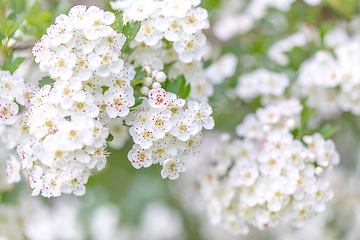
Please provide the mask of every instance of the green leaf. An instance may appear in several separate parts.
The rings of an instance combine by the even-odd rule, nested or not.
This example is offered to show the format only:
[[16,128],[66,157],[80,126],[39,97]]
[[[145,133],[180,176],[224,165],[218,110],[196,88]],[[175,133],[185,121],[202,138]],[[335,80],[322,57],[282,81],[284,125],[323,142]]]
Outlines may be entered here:
[[323,126],[319,132],[324,138],[324,139],[328,139],[329,138],[338,130],[338,126],[334,125],[326,124],[324,127]]
[[135,108],[141,104],[143,100],[143,98],[138,98],[135,100],[135,104],[131,107],[134,108]]
[[13,21],[8,19],[0,19],[0,30],[1,38],[5,38],[9,36],[8,35],[9,31],[13,24]]
[[311,117],[315,114],[316,110],[312,108],[307,107],[306,104],[306,100],[304,100],[303,102],[302,100],[303,109],[301,113],[301,129],[307,129],[308,122]]
[[55,81],[48,76],[46,76],[42,78],[39,82],[38,86],[41,88],[46,85],[52,85]]
[[33,35],[39,39],[40,39],[43,34],[46,33],[46,30],[51,23],[52,19],[52,13],[48,11],[44,11],[39,9],[39,4],[37,1],[31,8],[26,19],[27,23],[32,26],[34,27],[34,31],[32,33]]
[[358,12],[358,8],[359,0],[323,0],[323,4],[327,6],[340,15],[345,18],[351,19],[351,16]]
[[164,73],[168,73],[169,69],[176,61],[173,61],[169,63],[164,65],[164,70],[163,71]]
[[299,135],[299,133],[300,133],[298,128],[297,128],[292,131],[291,132],[294,138],[296,139]]
[[144,78],[146,77],[147,73],[146,71],[143,71],[141,66],[140,66],[136,68],[135,67],[136,74],[132,82],[131,83],[132,86],[134,86],[142,82],[143,82]]
[[127,48],[128,50],[129,43],[133,41],[141,27],[141,22],[137,21],[133,22],[129,22],[124,26],[123,27],[121,32],[126,36],[126,41],[122,50],[124,52],[128,51]]
[[182,75],[177,78],[172,80],[169,80],[169,79],[164,82],[163,87],[167,92],[171,92],[176,94],[177,95],[181,98],[185,99],[189,94],[191,89],[190,84],[186,84],[186,81],[184,76]]
[[106,140],[108,142],[112,142],[114,138],[114,136],[113,135],[109,133],[109,134]]
[[115,30],[116,30],[117,33],[121,33],[124,26],[123,19],[123,12],[121,11],[117,11],[119,12],[115,12],[115,18],[116,16],[114,23],[110,26]]
[[10,56],[6,58],[3,65],[2,70],[8,70],[12,75],[15,71],[23,61],[25,59],[21,57],[14,59],[13,60],[13,55],[10,55]]
[[206,9],[209,13],[210,15],[212,11],[219,7],[219,6],[221,2],[221,0],[202,0],[200,6]]
[[209,67],[212,63],[212,59],[210,59],[205,61],[204,62],[204,67],[205,69]]

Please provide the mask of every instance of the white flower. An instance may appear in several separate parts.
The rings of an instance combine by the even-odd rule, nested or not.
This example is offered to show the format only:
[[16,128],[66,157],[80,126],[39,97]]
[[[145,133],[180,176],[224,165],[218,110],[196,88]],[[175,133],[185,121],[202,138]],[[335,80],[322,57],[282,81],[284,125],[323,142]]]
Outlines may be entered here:
[[132,88],[130,87],[119,88],[117,87],[111,87],[105,92],[104,97],[104,102],[108,105],[106,108],[106,112],[109,116],[111,118],[115,118],[118,116],[123,117],[129,114],[129,107],[133,106],[135,103],[135,99],[133,95],[134,93]]
[[83,29],[88,23],[86,16],[86,6],[80,5],[78,5],[71,8],[68,15],[72,20],[74,24],[74,28],[77,29]]
[[330,182],[326,179],[320,179],[316,184],[312,186],[308,193],[310,194],[308,195],[307,195],[305,199],[311,204],[316,212],[321,212],[325,210],[325,203],[332,199],[333,197],[333,192],[330,187]]
[[141,22],[141,27],[135,38],[136,41],[139,42],[144,42],[146,45],[151,46],[155,46],[163,37],[163,32],[160,31],[156,29],[156,23],[154,20],[148,19],[150,20],[145,20]]
[[19,109],[18,105],[11,100],[10,100],[6,98],[1,98],[0,101],[0,123],[3,123],[9,125],[13,124],[17,119],[17,112],[18,114]]
[[42,178],[43,184],[42,193],[41,195],[48,198],[53,197],[57,197],[61,195],[61,185],[62,183],[60,178],[57,174],[52,172],[53,173],[48,173],[43,176]]
[[203,126],[204,128],[209,130],[214,128],[214,121],[212,117],[210,116],[212,113],[212,108],[207,103],[203,102],[200,103],[195,101],[189,101],[188,104],[188,108],[189,109],[185,110],[185,114],[187,114],[192,118],[193,118],[198,125],[200,130],[201,130]]
[[6,168],[6,178],[8,183],[11,184],[19,182],[21,179],[20,173],[21,165],[19,161],[12,155],[10,155],[10,160],[7,160],[6,163],[7,167]]
[[95,74],[101,77],[108,77],[111,73],[115,73],[115,74],[120,72],[124,64],[124,61],[118,57],[118,54],[116,53],[111,49],[101,48],[97,48],[94,53],[89,54],[88,59],[90,68],[91,67],[93,71],[94,69]]
[[192,34],[199,30],[203,29],[207,26],[208,22],[208,15],[206,10],[200,7],[199,7],[195,9],[189,9],[186,13],[185,17],[180,20],[179,23],[183,28],[183,31],[188,34]]
[[158,139],[158,138],[154,136],[151,130],[151,129],[146,128],[144,124],[138,123],[131,127],[129,131],[130,135],[132,136],[135,143],[140,145],[141,148],[147,149],[151,147],[153,141],[159,140]]
[[219,84],[223,82],[225,78],[233,76],[235,72],[237,67],[238,61],[237,57],[234,55],[229,53],[224,55],[217,61],[212,64],[205,70],[207,78],[214,84]]
[[170,100],[168,106],[167,104],[167,109],[171,111],[172,113],[172,115],[181,114],[182,112],[182,108],[183,108],[185,104],[185,100],[180,98],[178,98],[176,94],[170,92],[166,94],[169,96]]
[[267,208],[271,211],[276,212],[280,211],[280,209],[288,203],[290,199],[290,195],[295,191],[296,187],[294,183],[285,178],[281,176],[279,176],[271,181],[271,182],[267,187],[264,195],[267,202]]
[[171,118],[172,125],[172,129],[170,130],[170,134],[182,141],[186,141],[191,137],[189,136],[194,135],[200,131],[198,125],[194,122],[192,118],[186,116],[176,115]]
[[164,165],[163,164],[166,159],[170,159],[174,156],[177,155],[178,151],[176,146],[174,144],[170,143],[170,139],[167,137],[164,138],[159,140],[153,143],[150,149],[152,152],[153,165],[154,164],[159,163],[160,165]]
[[49,73],[52,78],[59,78],[62,80],[68,80],[72,77],[73,71],[73,67],[75,66],[76,62],[76,56],[72,53],[66,47],[62,46],[60,46],[59,48],[58,46],[56,53],[53,54],[50,59],[50,66]]
[[254,162],[249,161],[245,160],[241,160],[236,162],[234,167],[232,167],[229,173],[229,182],[234,186],[239,186],[243,185],[248,186],[252,185],[255,181],[259,174],[256,163]]
[[14,75],[10,75],[12,74],[8,71],[0,71],[0,94],[1,98],[2,98],[16,99],[16,101],[23,105],[24,103],[22,100],[22,96],[23,92],[25,89],[24,79],[21,77]]
[[55,25],[51,25],[47,30],[47,33],[50,38],[50,44],[55,47],[57,47],[61,44],[65,44],[69,42],[73,36],[72,29],[73,31],[73,23],[71,18],[64,14],[60,14],[55,20]]
[[278,150],[274,150],[269,152],[264,152],[259,156],[258,160],[260,164],[259,163],[259,168],[262,174],[267,175],[273,177],[280,175],[282,167],[285,165],[285,160],[281,153],[282,152],[276,151]]
[[61,177],[62,180],[61,191],[65,193],[69,194],[72,192],[77,196],[81,196],[85,194],[86,190],[84,184],[86,184],[89,176],[90,176],[90,172],[88,169],[84,169],[84,167],[81,163],[73,162],[69,167],[69,171],[63,173]]
[[115,20],[115,15],[112,13],[107,11],[105,12],[99,8],[95,6],[92,6],[87,9],[86,13],[87,23],[83,29],[83,33],[84,33],[86,38],[90,40],[94,40],[99,38],[102,37],[106,37],[110,35],[114,30],[109,26],[108,25],[112,24]]
[[163,3],[161,6],[162,9],[161,13],[165,16],[173,16],[179,18],[184,17],[186,13],[187,10],[191,8],[191,4],[190,1],[184,0],[186,1],[180,0],[167,0],[164,5]]
[[172,41],[173,42],[178,41],[182,33],[182,28],[180,24],[179,23],[179,19],[177,18],[171,17],[164,19],[164,20],[168,26],[167,25],[167,29],[164,32],[164,36],[168,41]]
[[167,108],[169,104],[170,100],[169,94],[163,89],[161,88],[156,88],[158,89],[153,89],[149,91],[148,95],[149,99],[148,102],[150,106],[150,107],[161,110]]
[[172,159],[168,159],[164,161],[163,166],[161,173],[162,178],[166,178],[168,177],[169,179],[174,180],[178,178],[180,174],[181,173],[185,171],[186,169],[184,162],[183,162],[178,158],[174,158]]
[[32,196],[38,196],[43,187],[43,182],[42,177],[44,176],[42,168],[38,166],[34,166],[34,168],[30,170],[27,177],[29,181],[29,185],[28,186],[33,189]]
[[152,165],[151,151],[148,149],[142,149],[138,144],[134,144],[132,148],[129,152],[128,154],[128,158],[131,163],[134,167],[134,168],[138,169],[142,167],[148,167]]
[[195,60],[196,61],[200,61],[202,57],[203,53],[202,49],[206,43],[206,38],[204,34],[199,31],[195,33],[190,35],[188,34],[182,34],[178,41],[174,42],[174,47],[175,51],[179,54],[179,58],[182,62],[187,63],[189,63]]
[[150,112],[148,117],[145,123],[145,128],[150,130],[155,137],[159,139],[164,138],[166,133],[172,128],[172,124],[170,120],[170,118],[172,115],[171,111],[167,110],[163,110],[165,111],[160,111]]
[[289,84],[289,80],[286,74],[279,73],[275,73],[266,71],[266,74],[259,79],[259,90],[261,94],[265,95],[269,94],[273,95],[278,96],[282,95],[284,93],[285,89]]

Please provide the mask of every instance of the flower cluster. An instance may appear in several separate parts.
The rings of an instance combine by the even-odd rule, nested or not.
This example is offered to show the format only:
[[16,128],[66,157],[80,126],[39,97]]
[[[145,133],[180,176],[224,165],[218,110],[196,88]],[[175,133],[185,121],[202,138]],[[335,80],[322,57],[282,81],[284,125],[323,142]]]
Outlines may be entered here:
[[5,145],[7,149],[12,149],[17,145],[21,135],[22,130],[26,132],[25,126],[21,123],[22,115],[21,110],[19,113],[19,106],[23,106],[28,107],[31,98],[34,93],[38,88],[35,84],[29,83],[25,84],[23,78],[17,75],[13,75],[8,71],[0,71],[0,130],[1,140]]
[[220,225],[235,234],[247,234],[249,230],[249,225],[262,229],[276,226],[281,221],[289,222],[296,227],[301,227],[316,214],[325,210],[325,203],[332,198],[333,193],[324,173],[330,171],[334,165],[339,164],[339,155],[335,149],[334,143],[330,140],[325,140],[318,132],[311,136],[304,136],[302,141],[294,138],[291,132],[297,125],[303,107],[297,99],[289,99],[258,109],[255,114],[248,115],[236,129],[237,135],[242,138],[231,141],[228,137],[223,139],[214,156],[214,165],[210,167],[201,174],[199,179],[202,193],[210,219],[213,224]]
[[[214,25],[213,30],[214,34],[219,40],[223,41],[227,41],[237,35],[246,33],[252,29],[257,26],[256,22],[268,15],[268,9],[276,9],[282,12],[285,12],[289,11],[292,5],[297,0],[285,0],[281,1],[275,0],[271,0],[267,1],[259,0],[248,1],[247,3],[243,3],[236,0],[231,0],[227,1],[223,1],[221,10],[217,17],[217,20]],[[311,6],[318,5],[322,2],[319,0],[304,0],[305,3]],[[277,18],[272,21],[279,23],[279,19]],[[279,26],[276,27],[279,29]]]
[[197,154],[202,135],[201,132],[202,128],[211,129],[214,127],[214,119],[210,116],[212,113],[212,108],[205,102],[188,101],[187,105],[187,109],[184,110],[185,100],[177,97],[175,94],[168,92],[161,88],[154,88],[148,92],[148,98],[144,98],[141,104],[131,112],[125,121],[127,125],[131,125],[130,129],[130,133],[135,143],[128,155],[129,160],[135,168],[147,167],[158,163],[164,167],[161,172],[162,178],[177,179],[180,173],[185,171],[185,160],[187,156]]
[[242,99],[247,100],[255,98],[259,96],[265,97],[279,97],[283,95],[286,89],[289,85],[289,79],[285,73],[279,73],[271,72],[265,69],[261,68],[249,73],[244,74],[240,76],[238,80],[238,84],[236,88],[236,92],[238,96]]
[[175,0],[158,1],[150,0],[119,0],[110,3],[113,9],[118,10],[123,10],[125,18],[129,21],[141,21],[141,28],[134,40],[138,43],[143,43],[148,46],[158,49],[165,43],[161,40],[164,38],[173,44],[173,48],[176,52],[180,60],[186,63],[192,62],[193,60],[200,61],[203,54],[202,49],[206,42],[206,38],[201,29],[209,27],[207,10],[197,6],[201,3],[197,0]]
[[146,71],[146,78],[140,83],[141,87],[140,92],[144,97],[152,87],[157,88],[167,79],[176,79],[183,74],[187,82],[191,87],[189,99],[200,101],[208,101],[208,99],[213,93],[213,87],[211,81],[208,80],[201,61],[206,49],[206,38],[201,30],[208,26],[208,15],[205,9],[198,7],[200,1],[189,0],[183,1],[153,1],[135,0],[137,1],[120,0],[115,2],[110,3],[113,9],[118,10],[123,10],[122,15],[125,21],[136,24],[134,21],[141,21],[140,29],[135,38],[129,45],[132,50],[124,53],[128,57],[128,61],[133,63],[135,67],[141,66],[143,71]]
[[56,18],[55,24],[49,27],[47,33],[38,41],[33,49],[33,53],[42,71],[48,72],[55,81],[53,85],[45,85],[31,98],[25,121],[29,129],[29,133],[25,140],[17,148],[23,170],[29,181],[29,185],[33,190],[32,195],[37,195],[41,192],[44,197],[56,197],[63,193],[85,194],[85,185],[93,168],[101,169],[105,166],[107,154],[105,150],[106,142],[109,132],[105,125],[109,118],[126,117],[129,112],[129,108],[135,103],[134,92],[130,82],[135,74],[133,67],[124,63],[119,56],[126,37],[122,34],[117,34],[109,25],[115,21],[115,15],[95,7],[75,6],[70,10],[69,15],[62,14]]
[[206,76],[210,81],[211,83],[216,84],[221,84],[224,80],[225,78],[233,76],[236,70],[238,62],[238,60],[236,56],[232,54],[225,54],[218,60],[210,65],[206,70]]
[[[351,114],[360,115],[360,100],[359,96],[360,78],[360,73],[358,67],[360,63],[359,51],[360,47],[360,41],[356,38],[347,37],[342,39],[339,37],[344,35],[339,34],[338,43],[335,43],[336,39],[332,39],[332,43],[327,41],[331,45],[328,47],[334,47],[335,58],[331,52],[322,50],[318,51],[312,58],[305,61],[301,66],[299,70],[299,76],[295,86],[295,90],[300,89],[300,95],[308,97],[307,105],[316,109],[323,118],[330,118],[339,114],[343,111],[353,113]],[[334,35],[331,31],[328,35]]]
[[15,156],[12,151],[21,141],[25,140],[23,136],[29,130],[22,119],[24,114],[20,110],[19,106],[23,106],[28,107],[33,94],[39,89],[35,84],[29,83],[25,84],[23,78],[14,74],[13,76],[9,71],[0,71],[0,135],[1,133],[0,141],[6,149],[2,154],[4,158],[8,158],[6,161],[6,181],[10,184],[15,183],[20,181],[20,171],[21,167],[20,163]]

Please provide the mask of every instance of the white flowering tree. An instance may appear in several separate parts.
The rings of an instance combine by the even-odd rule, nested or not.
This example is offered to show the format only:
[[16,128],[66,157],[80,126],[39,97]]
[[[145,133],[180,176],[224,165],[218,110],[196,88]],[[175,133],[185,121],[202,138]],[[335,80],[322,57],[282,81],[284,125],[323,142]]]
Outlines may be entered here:
[[179,0],[96,0],[78,5],[73,1],[51,1],[2,0],[0,4],[0,218],[0,239],[132,239],[169,240],[192,239],[248,239],[328,239],[357,239],[359,226],[355,212],[360,206],[360,191],[357,187],[359,130],[357,117],[360,113],[360,21],[358,1],[306,0],[261,1]]

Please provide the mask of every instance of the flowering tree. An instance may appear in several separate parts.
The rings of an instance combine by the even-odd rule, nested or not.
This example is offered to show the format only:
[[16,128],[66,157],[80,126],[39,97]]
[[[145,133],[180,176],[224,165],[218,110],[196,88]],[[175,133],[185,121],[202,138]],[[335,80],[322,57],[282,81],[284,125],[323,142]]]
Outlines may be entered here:
[[[336,236],[352,239],[354,230],[340,226],[341,221],[330,217],[337,214],[337,205],[346,194],[333,186],[347,179],[338,176],[346,167],[356,169],[357,160],[339,160],[356,158],[359,108],[360,61],[359,20],[355,10],[359,8],[358,1],[306,0],[263,1],[175,0],[137,0],[95,1],[87,6],[54,1],[3,0],[0,4],[1,69],[0,74],[0,172],[0,239],[225,239],[246,235],[253,239],[263,239],[261,230],[267,230],[274,239],[287,234],[295,238],[296,234],[291,227],[301,228],[318,227],[313,223],[320,222],[323,230],[317,238],[325,238],[330,230]],[[350,213],[360,204],[360,194],[356,191],[356,206],[350,206]],[[345,170],[356,180],[355,170]],[[354,138],[345,143],[345,135]]]

